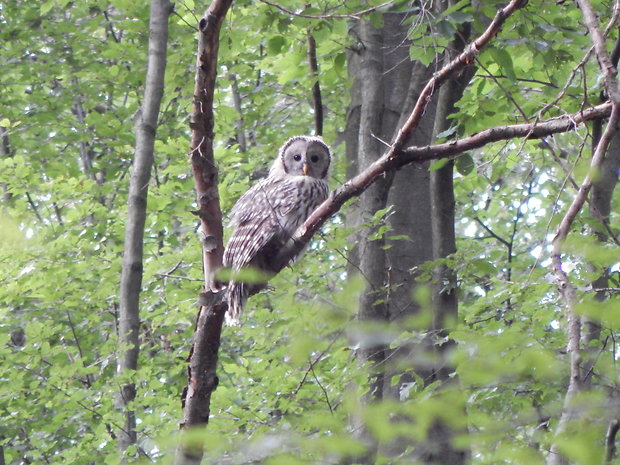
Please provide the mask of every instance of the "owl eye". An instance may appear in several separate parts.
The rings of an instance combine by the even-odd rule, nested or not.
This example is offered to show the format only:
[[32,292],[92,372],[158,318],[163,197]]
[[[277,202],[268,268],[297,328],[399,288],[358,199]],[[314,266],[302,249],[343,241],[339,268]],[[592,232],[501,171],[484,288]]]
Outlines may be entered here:
[[294,160],[296,161],[300,161],[302,157],[301,156],[300,154],[295,154],[293,157]]
[[319,156],[317,155],[312,155],[310,159],[311,159],[311,161],[315,163],[316,162],[319,160]]

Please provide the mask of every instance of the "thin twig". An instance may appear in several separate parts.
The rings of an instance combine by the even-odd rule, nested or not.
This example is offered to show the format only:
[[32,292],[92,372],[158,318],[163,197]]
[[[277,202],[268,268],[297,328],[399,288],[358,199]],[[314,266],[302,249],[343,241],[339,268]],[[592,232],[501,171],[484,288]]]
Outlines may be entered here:
[[156,275],[162,278],[170,278],[188,281],[197,282],[202,282],[205,280],[197,278],[192,278],[185,276],[176,275],[164,273],[157,273]]
[[510,243],[506,240],[501,237],[494,232],[478,217],[474,217],[473,219],[485,230],[489,233],[492,238],[494,238],[507,247],[510,247]]
[[39,212],[29,192],[26,192],[26,195],[28,202],[32,209],[35,215],[41,224],[44,224],[44,221]]
[[321,383],[318,378],[314,370],[314,366],[312,364],[311,369],[312,373],[315,380],[321,389],[323,393],[325,398],[331,414],[333,414],[333,409],[329,399],[329,397],[326,390]]
[[322,360],[326,353],[330,351],[333,345],[338,338],[342,335],[343,331],[338,331],[334,337],[325,350],[322,351],[315,359],[310,361],[309,365],[302,378],[295,389],[290,395],[291,397],[295,397],[305,383],[309,373],[313,370],[313,366],[317,364]]
[[379,5],[362,10],[357,12],[345,14],[310,15],[302,13],[298,13],[274,2],[266,0],[259,0],[265,4],[274,7],[290,15],[298,17],[321,20],[330,19],[359,19],[364,15],[388,6],[395,2],[394,0],[390,0]]

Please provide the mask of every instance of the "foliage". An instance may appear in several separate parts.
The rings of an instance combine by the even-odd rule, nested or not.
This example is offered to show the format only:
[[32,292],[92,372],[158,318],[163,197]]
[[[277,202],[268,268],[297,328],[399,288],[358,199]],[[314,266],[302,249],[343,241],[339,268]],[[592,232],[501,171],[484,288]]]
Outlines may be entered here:
[[[549,240],[575,192],[569,180],[580,180],[587,171],[588,127],[541,143],[517,141],[494,144],[468,156],[454,179],[458,210],[458,253],[447,259],[459,275],[460,316],[451,335],[458,343],[451,357],[459,378],[458,388],[443,390],[414,379],[398,392],[399,399],[362,407],[357,401],[367,390],[366,370],[355,360],[351,334],[368,328],[352,320],[364,281],[346,277],[347,234],[340,216],[327,225],[303,259],[272,281],[273,289],[253,298],[242,329],[225,329],[221,357],[220,384],[214,396],[209,428],[183,439],[206,441],[208,458],[215,463],[332,463],[364,453],[364,442],[349,431],[349,418],[360,418],[380,441],[424,441],[428,426],[438,418],[470,432],[457,439],[472,448],[472,464],[543,463],[553,437],[568,378],[564,310],[549,275]],[[114,437],[123,419],[112,401],[121,381],[116,376],[118,290],[128,177],[133,147],[133,117],[141,102],[146,59],[148,9],[145,2],[48,0],[40,3],[15,0],[0,5],[0,37],[3,41],[0,98],[1,143],[9,150],[0,160],[0,186],[3,194],[0,253],[0,441],[6,463],[118,463]],[[168,463],[177,439],[181,395],[201,279],[199,243],[192,211],[193,188],[186,157],[196,35],[193,26],[205,5],[178,2],[171,24],[166,90],[157,134],[155,171],[149,194],[142,301],[141,360],[136,374],[139,447],[132,455]],[[348,34],[348,18],[315,19],[290,15],[261,2],[235,1],[223,31],[216,112],[221,201],[225,212],[251,183],[264,174],[280,143],[291,135],[310,132],[313,114],[309,104],[313,78],[307,69],[305,41],[309,29],[317,41],[328,140],[336,153],[334,187],[344,180],[344,148],[339,139],[345,128],[349,83],[345,56],[358,45]],[[459,135],[498,125],[572,112],[598,99],[601,89],[595,58],[578,67],[590,44],[579,22],[581,14],[571,3],[548,1],[521,11],[479,59],[477,72],[453,116]],[[611,287],[617,287],[618,248],[587,235],[604,228],[598,220],[583,215],[566,245],[573,284],[581,291],[579,312],[602,323],[595,372],[597,387],[579,399],[591,419],[584,434],[565,433],[562,450],[577,464],[601,463],[608,392],[618,392],[615,342],[620,326],[617,294],[603,303],[594,300],[591,284],[605,268],[613,269]],[[497,1],[483,2],[481,14],[462,1],[443,17],[412,11],[412,58],[431,63],[459,25],[473,18],[476,32],[495,11]],[[369,3],[325,1],[303,11],[310,15],[363,11]],[[398,334],[385,327],[386,337],[392,346],[423,337],[423,326],[416,320]],[[604,22],[612,12],[601,2],[595,2]],[[248,137],[247,150],[240,148],[239,126]],[[399,241],[383,224],[376,233]],[[411,463],[406,455],[379,463]],[[617,214],[611,214],[610,230],[617,235]],[[283,1],[285,7],[300,12],[297,2]],[[379,212],[371,223],[379,226],[386,212]],[[374,12],[371,20],[380,22],[384,8]],[[240,109],[234,108],[234,91],[241,97]]]

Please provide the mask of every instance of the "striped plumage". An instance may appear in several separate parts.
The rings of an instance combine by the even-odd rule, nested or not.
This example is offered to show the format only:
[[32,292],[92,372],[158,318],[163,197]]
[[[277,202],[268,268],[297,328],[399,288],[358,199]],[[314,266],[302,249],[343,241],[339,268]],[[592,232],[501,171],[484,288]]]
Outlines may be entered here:
[[[231,268],[233,272],[250,268],[263,273],[265,280],[274,272],[272,261],[282,247],[292,236],[297,229],[328,196],[327,178],[331,159],[329,149],[319,137],[297,136],[288,140],[282,147],[269,173],[268,177],[260,181],[240,197],[231,212],[231,226],[234,230],[224,253],[224,266]],[[232,279],[229,283],[227,291],[229,308],[225,318],[229,325],[237,325],[245,302],[251,290],[252,283],[239,282]]]

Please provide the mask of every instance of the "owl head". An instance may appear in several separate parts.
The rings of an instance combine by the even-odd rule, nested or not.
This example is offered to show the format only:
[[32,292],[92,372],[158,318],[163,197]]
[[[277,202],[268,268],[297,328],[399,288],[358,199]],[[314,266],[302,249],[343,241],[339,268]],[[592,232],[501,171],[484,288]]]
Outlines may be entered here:
[[328,176],[331,159],[330,151],[328,147],[320,137],[306,136],[294,136],[285,142],[279,151],[279,155],[272,166],[270,172],[270,176],[309,176],[318,179],[326,180]]

